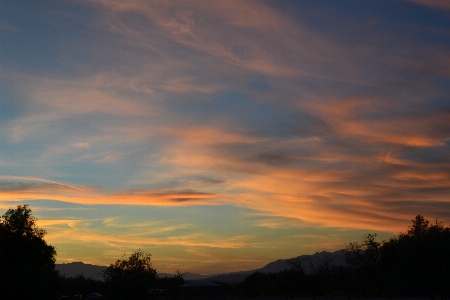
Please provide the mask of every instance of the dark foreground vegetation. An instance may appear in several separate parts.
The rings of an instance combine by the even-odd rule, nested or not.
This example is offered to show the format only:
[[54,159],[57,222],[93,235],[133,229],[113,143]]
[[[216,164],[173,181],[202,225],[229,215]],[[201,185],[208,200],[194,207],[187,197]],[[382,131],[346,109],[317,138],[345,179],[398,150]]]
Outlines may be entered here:
[[408,231],[386,241],[376,242],[376,234],[367,234],[361,243],[350,243],[346,248],[346,254],[347,266],[334,266],[332,261],[325,258],[313,269],[311,274],[306,274],[304,270],[304,262],[295,259],[291,260],[291,269],[274,274],[254,273],[247,277],[238,287],[238,291],[244,295],[255,296],[260,294],[275,295],[281,294],[333,296],[346,295],[378,297],[403,296],[433,296],[448,297],[450,290],[450,227],[446,227],[436,219],[435,224],[431,224],[419,214],[413,221]]
[[67,278],[59,274],[55,269],[55,248],[47,244],[44,238],[46,232],[36,226],[37,219],[31,215],[31,209],[26,205],[20,205],[15,209],[10,209],[0,218],[0,298],[12,300],[45,299],[56,299],[62,295],[79,295],[84,298],[101,299],[94,292],[102,294],[104,299],[128,299],[132,300],[174,297],[179,298],[205,297],[214,298],[228,294],[244,297],[283,295],[287,298],[302,296],[345,297],[349,299],[353,297],[438,296],[442,299],[448,299],[450,291],[450,226],[446,226],[437,220],[432,224],[419,215],[412,220],[412,224],[406,233],[402,233],[386,241],[377,242],[375,234],[367,234],[361,242],[350,243],[346,247],[346,255],[347,267],[334,265],[332,259],[326,256],[317,264],[311,265],[307,273],[305,266],[308,262],[297,259],[290,259],[290,268],[278,273],[267,273],[256,272],[250,275],[240,284],[234,286],[223,284],[195,285],[186,285],[182,275],[160,278],[151,263],[151,255],[139,250],[130,256],[119,259],[104,271],[104,282],[80,276]]

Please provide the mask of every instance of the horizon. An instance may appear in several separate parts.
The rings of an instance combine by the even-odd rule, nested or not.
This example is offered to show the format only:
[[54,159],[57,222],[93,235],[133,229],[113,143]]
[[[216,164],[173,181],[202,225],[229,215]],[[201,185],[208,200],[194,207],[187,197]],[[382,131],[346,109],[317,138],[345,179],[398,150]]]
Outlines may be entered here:
[[[323,251],[312,253],[314,254],[300,255],[295,257],[285,258],[280,258],[270,262],[251,270],[242,270],[230,272],[218,273],[210,273],[206,274],[196,273],[188,271],[182,271],[178,270],[181,274],[185,274],[205,276],[213,277],[219,275],[229,275],[243,273],[254,272],[259,271],[264,268],[273,263],[276,263],[280,261],[286,261],[290,259],[294,259],[299,258],[303,256],[312,256],[319,255],[323,253],[333,254],[338,252],[345,251],[345,249],[341,249],[331,252],[327,251]],[[109,265],[97,265],[85,263],[81,261],[74,261],[66,263],[56,263],[57,266],[68,265],[74,265],[72,264],[78,265],[80,264],[89,266],[107,268]],[[176,276],[177,272],[172,273],[160,272],[156,270],[158,275],[162,274],[165,276]],[[334,265],[341,265],[343,261],[338,261],[337,264],[331,263]],[[84,273],[79,273],[84,276],[87,277]],[[186,279],[189,280],[196,280],[194,279]],[[308,269],[308,267],[305,268]]]
[[106,266],[140,248],[151,254],[155,269],[164,273],[187,270],[199,274],[224,273],[255,269],[274,260],[318,252],[339,250],[368,233],[377,233],[380,241],[405,231],[417,214],[450,225],[450,4],[437,0],[370,1],[212,1],[159,1],[75,0],[71,1],[0,1],[0,208],[3,212],[20,204],[29,204],[40,228],[47,230],[46,241],[56,247],[58,264],[76,261]]

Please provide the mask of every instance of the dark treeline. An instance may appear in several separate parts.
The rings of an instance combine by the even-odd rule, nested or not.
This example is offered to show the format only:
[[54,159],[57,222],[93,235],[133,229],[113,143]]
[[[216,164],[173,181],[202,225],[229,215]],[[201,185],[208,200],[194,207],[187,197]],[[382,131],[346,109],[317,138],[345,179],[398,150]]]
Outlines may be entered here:
[[[308,262],[297,259],[290,259],[290,268],[278,273],[267,273],[256,272],[246,277],[244,281],[236,286],[222,285],[222,292],[232,291],[243,296],[273,295],[336,296],[340,295],[353,296],[431,296],[439,294],[448,297],[450,290],[450,226],[446,227],[437,219],[433,225],[419,214],[405,233],[401,233],[386,241],[377,242],[375,234],[367,234],[362,241],[350,243],[346,247],[346,266],[335,266],[330,256],[326,256],[317,264],[311,265],[307,273],[305,266]],[[159,277],[151,262],[151,255],[140,250],[111,264],[104,272],[104,281],[99,281],[81,276],[67,278],[59,274],[55,269],[55,248],[47,244],[44,238],[46,232],[36,226],[36,221],[27,205],[20,205],[15,209],[10,209],[0,219],[0,298],[13,300],[42,299],[55,299],[61,295],[86,295],[92,292],[99,292],[111,300],[118,299],[148,299],[162,296],[183,296],[181,287],[185,282],[180,273],[173,277]]]
[[313,295],[333,295],[337,293],[347,294],[348,290],[349,274],[345,268],[332,266],[328,271],[324,269],[314,274],[306,274],[297,270],[285,270],[278,273],[268,273],[256,272],[250,275],[241,283],[236,286],[235,291],[243,296],[278,295],[315,296]]
[[84,277],[83,275],[79,275],[75,277],[67,277],[60,275],[58,276],[57,295],[80,295],[84,296],[90,293],[94,292],[98,292],[105,295],[107,291],[105,284],[103,281],[96,280],[89,278]]
[[59,275],[56,295],[81,295],[84,297],[94,291],[104,295],[104,299],[114,300],[115,299],[152,299],[161,295],[168,296],[178,296],[180,293],[180,288],[185,282],[180,273],[172,277],[167,276],[163,277],[156,276],[152,282],[140,286],[129,280],[124,278],[112,281],[102,281],[84,277],[82,274],[75,277],[67,277]]
[[419,214],[414,220],[406,233],[402,233],[386,241],[376,242],[376,234],[367,234],[361,242],[350,243],[346,248],[346,256],[347,266],[334,266],[332,261],[326,258],[307,275],[304,270],[304,262],[296,259],[290,259],[291,269],[276,273],[266,274],[258,272],[252,274],[237,286],[237,291],[248,296],[254,296],[262,294],[275,295],[283,294],[304,295],[316,295],[331,296],[335,295],[376,296],[430,296],[439,294],[448,297],[450,290],[450,227],[446,227],[436,219],[435,224],[431,224]]

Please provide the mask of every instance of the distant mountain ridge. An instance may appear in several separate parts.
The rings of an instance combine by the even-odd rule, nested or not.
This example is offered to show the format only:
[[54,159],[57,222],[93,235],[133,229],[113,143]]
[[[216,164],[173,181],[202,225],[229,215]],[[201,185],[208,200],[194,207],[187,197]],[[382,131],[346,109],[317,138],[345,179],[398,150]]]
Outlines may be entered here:
[[77,277],[78,275],[82,275],[87,278],[90,278],[103,281],[103,272],[106,268],[106,266],[101,266],[89,264],[85,264],[82,262],[72,262],[65,264],[56,264],[55,269],[61,273],[59,274],[69,277]]
[[[346,266],[345,254],[346,250],[342,249],[337,251],[331,252],[324,251],[309,255],[302,255],[294,258],[286,259],[281,259],[269,263],[262,268],[253,270],[213,275],[205,275],[208,276],[201,280],[224,282],[224,283],[235,284],[241,282],[249,275],[255,272],[270,273],[276,273],[291,268],[289,261],[292,259],[299,261],[306,274],[310,274],[314,272],[314,268],[316,269],[327,260],[331,265],[338,266]],[[191,279],[185,278],[187,280]]]
[[[292,259],[303,262],[301,264],[306,274],[313,273],[313,268],[317,268],[320,264],[325,263],[326,259],[331,265],[338,266],[347,266],[346,262],[345,257],[346,250],[342,249],[337,251],[331,252],[324,251],[320,252],[310,255],[302,255]],[[268,264],[262,268],[257,270],[264,273],[278,272],[286,269],[290,269],[291,267],[289,263],[290,259],[282,259],[275,261]]]
[[[215,281],[234,284],[241,282],[249,275],[257,271],[265,273],[276,273],[292,267],[289,263],[290,259],[281,259],[269,263],[262,268],[253,270],[236,272],[214,274],[204,275],[187,272],[183,274],[184,279],[188,281]],[[346,266],[345,257],[345,251],[344,249],[332,252],[323,251],[310,255],[302,255],[292,259],[294,259],[300,262],[302,267],[307,274],[314,273],[314,268],[318,267],[326,261],[335,266]],[[85,264],[81,262],[71,262],[73,263],[61,264],[56,264],[56,269],[63,275],[67,277],[75,277],[79,275],[97,280],[103,280],[103,272],[106,268],[106,266],[100,266],[89,264]],[[175,275],[173,274],[163,273],[159,273],[160,278],[166,276],[170,277]]]

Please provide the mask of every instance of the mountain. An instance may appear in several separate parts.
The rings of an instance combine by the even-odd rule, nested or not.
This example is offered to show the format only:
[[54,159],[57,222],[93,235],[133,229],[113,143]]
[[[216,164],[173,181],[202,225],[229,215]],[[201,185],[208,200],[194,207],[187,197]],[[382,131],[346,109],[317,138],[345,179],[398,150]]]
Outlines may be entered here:
[[[215,275],[216,274],[210,275],[203,275],[194,273],[186,272],[184,273],[182,273],[184,279],[190,281],[194,281],[203,280]],[[163,273],[158,273],[158,276],[161,277],[172,277],[176,275],[177,274]]]
[[251,271],[246,271],[221,274],[210,276],[212,275],[208,275],[208,277],[199,281],[208,281],[221,282],[229,284],[236,284],[241,282],[245,280],[246,277],[253,273],[257,271],[258,270],[255,270]]
[[[199,280],[204,281],[214,281],[232,284],[240,283],[249,275],[255,272],[270,273],[277,273],[286,269],[292,268],[289,262],[291,259],[279,259],[279,260],[269,263],[262,268],[249,271],[245,271],[213,275],[207,275],[207,277]],[[322,264],[327,262],[331,265],[336,266],[346,266],[345,256],[346,250],[339,250],[334,252],[325,252],[327,251],[317,252],[312,255],[302,255],[292,259],[301,262],[301,265],[306,274],[310,274]],[[190,279],[185,278],[186,280]]]
[[85,277],[103,281],[103,277],[102,273],[106,268],[106,266],[100,266],[89,264],[85,264],[82,262],[71,262],[73,263],[61,264],[56,264],[55,269],[59,271],[61,275],[68,277],[75,277],[79,275],[83,275]]
[[[310,274],[313,273],[314,269],[317,268],[328,260],[330,265],[339,266],[346,266],[345,256],[346,250],[342,249],[334,252],[326,252],[328,251],[317,252],[312,255],[302,255],[291,259],[301,262],[301,265],[306,274]],[[281,259],[276,261],[275,261],[268,264],[262,268],[254,271],[266,273],[275,273],[281,271],[285,269],[290,269],[291,267],[289,263],[290,259]]]
[[[249,275],[257,271],[264,273],[276,273],[291,268],[289,262],[291,259],[280,259],[276,261],[271,262],[259,269],[237,272],[204,275],[187,272],[183,274],[184,279],[188,281],[214,281],[235,284],[241,282]],[[324,251],[309,255],[302,255],[292,259],[301,262],[302,269],[304,269],[305,273],[310,274],[322,264],[327,262],[332,265],[337,266],[345,266],[345,250],[339,250],[334,252],[328,252]],[[63,275],[67,277],[75,277],[79,275],[98,280],[103,280],[102,272],[107,268],[104,266],[98,266],[89,264],[85,264],[81,262],[74,262],[66,264],[56,264],[56,269]],[[175,276],[174,274],[160,273],[159,276],[162,277],[168,276],[169,277]]]
[[[247,276],[256,271],[255,269],[251,271],[246,271],[226,273],[216,274],[212,274],[204,275],[193,273],[188,272],[182,273],[185,280],[190,282],[211,281],[215,281],[227,283],[238,283],[244,280]],[[161,277],[173,277],[174,274],[163,273],[159,273],[158,276]]]

